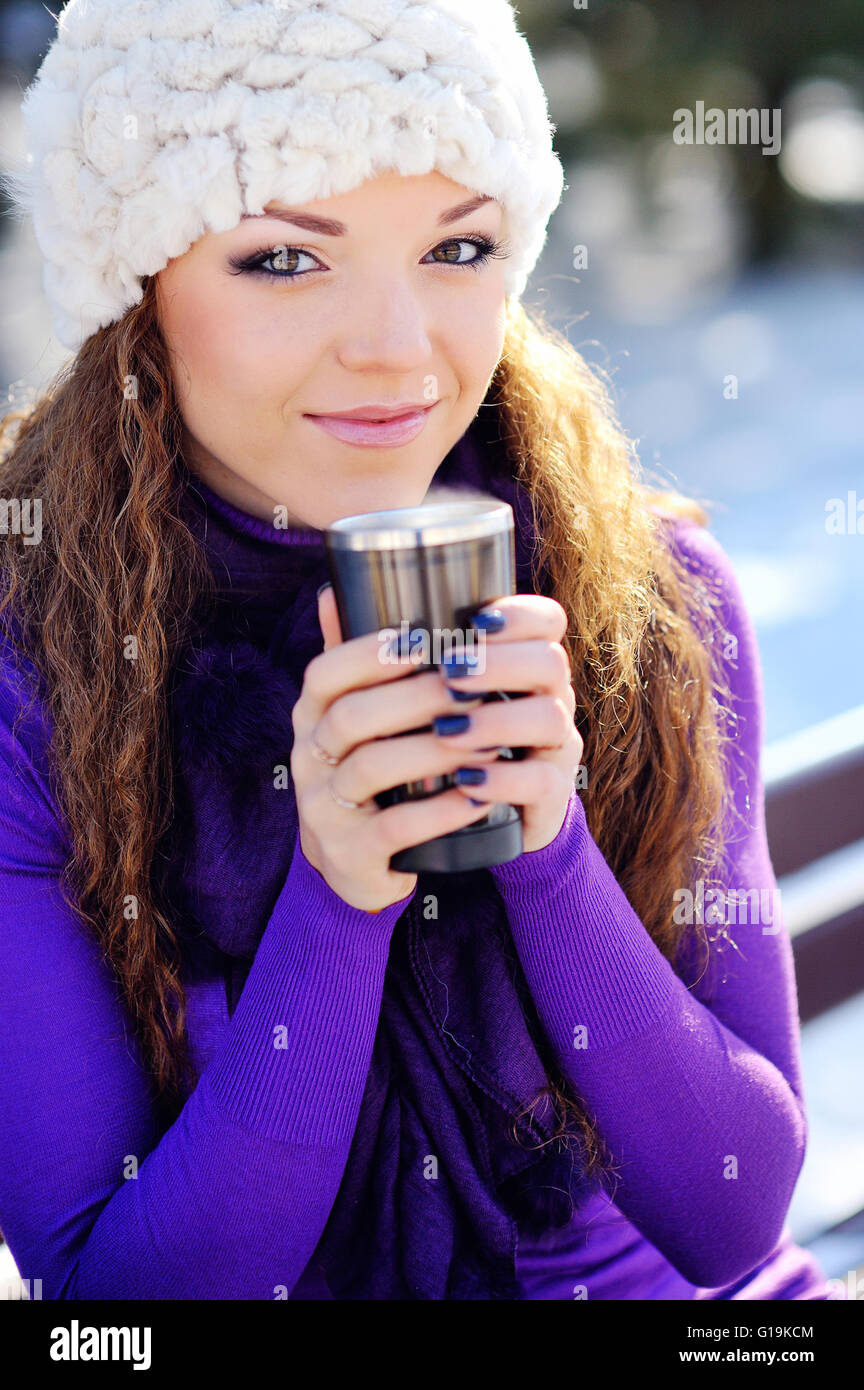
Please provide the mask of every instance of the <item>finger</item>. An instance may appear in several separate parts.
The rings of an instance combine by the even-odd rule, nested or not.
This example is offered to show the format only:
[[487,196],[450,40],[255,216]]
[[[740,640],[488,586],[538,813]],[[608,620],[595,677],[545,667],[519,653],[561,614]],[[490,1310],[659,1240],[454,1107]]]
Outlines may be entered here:
[[440,669],[446,684],[461,691],[480,689],[484,691],[516,691],[529,690],[563,696],[571,681],[569,658],[560,643],[537,640],[494,644],[488,643],[475,653],[477,661],[466,669],[456,658],[453,663],[443,661]]
[[[416,673],[411,681],[394,682],[387,686],[349,692],[333,701],[313,731],[318,744],[340,759],[363,743],[422,728],[432,724],[433,718],[454,712],[454,699],[437,670]],[[459,703],[459,712],[479,707],[481,699],[479,693],[475,702]]]
[[452,789],[419,801],[401,803],[379,812],[375,819],[375,836],[392,855],[402,849],[417,845],[459,829],[483,818],[488,814],[488,806],[474,807],[458,790]]
[[439,733],[439,738],[446,746],[467,751],[491,746],[518,747],[558,748],[579,737],[574,725],[572,715],[563,699],[550,695],[536,695],[513,701],[493,701],[471,709],[468,727],[463,732],[451,734]]
[[[330,787],[340,796],[362,805],[379,793],[410,783],[428,783],[423,790],[436,791],[431,779],[444,776],[459,766],[465,755],[463,749],[445,747],[434,733],[421,733],[365,743],[348,755],[330,775]],[[471,756],[481,763],[491,763],[499,755],[496,748],[486,752],[474,751]]]
[[539,639],[560,642],[568,630],[568,617],[565,609],[555,600],[546,596],[518,594],[505,596],[486,604],[470,621],[470,626],[478,635],[482,633],[487,640],[504,641]]
[[459,794],[490,804],[498,802],[524,807],[567,796],[575,778],[575,771],[561,766],[555,761],[533,755],[522,762],[500,762],[487,766],[473,762],[465,763],[465,771],[472,773],[470,777],[460,773],[457,788]]
[[324,639],[324,651],[342,643],[342,635],[335,595],[332,585],[328,585],[318,594],[318,610],[319,622]]
[[422,664],[422,653],[400,654],[391,652],[391,639],[395,634],[394,630],[383,630],[344,640],[313,658],[305,668],[302,694],[295,707],[295,731],[304,732],[316,724],[333,700],[349,691],[387,683],[415,674]]

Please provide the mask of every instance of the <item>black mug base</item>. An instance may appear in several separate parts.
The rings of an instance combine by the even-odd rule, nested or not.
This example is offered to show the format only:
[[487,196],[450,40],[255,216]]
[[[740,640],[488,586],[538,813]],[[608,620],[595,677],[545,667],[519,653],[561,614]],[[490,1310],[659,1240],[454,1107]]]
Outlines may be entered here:
[[390,869],[403,872],[455,873],[473,870],[507,862],[518,857],[523,851],[522,820],[516,808],[507,806],[501,819],[478,823],[398,852],[390,859]]

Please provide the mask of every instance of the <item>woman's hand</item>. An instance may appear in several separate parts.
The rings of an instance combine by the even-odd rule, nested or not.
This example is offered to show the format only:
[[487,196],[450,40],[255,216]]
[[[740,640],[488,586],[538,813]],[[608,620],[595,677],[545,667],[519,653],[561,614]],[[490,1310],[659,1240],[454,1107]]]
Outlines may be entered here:
[[[463,767],[478,766],[474,784],[459,787],[463,794],[489,803],[502,802],[523,807],[523,844],[526,851],[541,849],[555,838],[563,823],[569,798],[581,761],[584,743],[574,724],[575,702],[569,659],[561,641],[567,630],[567,614],[558,602],[542,596],[511,595],[486,606],[485,641],[475,673],[454,678],[442,667],[446,683],[457,691],[531,692],[517,700],[489,702],[469,711],[470,727],[459,735],[441,737],[441,743],[460,752]],[[479,764],[475,750],[497,745],[507,748],[528,747],[532,750],[522,761],[499,761],[490,767]],[[485,621],[481,614],[474,625]]]
[[[319,595],[319,618],[325,641],[324,651],[308,664],[292,717],[294,738],[290,767],[297,800],[301,848],[306,858],[346,903],[374,912],[407,896],[416,884],[416,875],[390,870],[389,861],[394,852],[467,826],[485,816],[487,807],[472,805],[459,789],[449,789],[427,798],[379,809],[374,795],[402,784],[455,771],[466,760],[462,749],[431,733],[394,735],[431,724],[437,716],[479,708],[478,702],[457,706],[437,669],[418,673],[416,661],[382,661],[382,644],[376,632],[342,642],[333,590],[329,587]],[[484,766],[493,763],[498,750],[472,755],[472,765]],[[334,760],[330,765],[322,761],[322,752]],[[341,806],[337,797],[358,806]]]

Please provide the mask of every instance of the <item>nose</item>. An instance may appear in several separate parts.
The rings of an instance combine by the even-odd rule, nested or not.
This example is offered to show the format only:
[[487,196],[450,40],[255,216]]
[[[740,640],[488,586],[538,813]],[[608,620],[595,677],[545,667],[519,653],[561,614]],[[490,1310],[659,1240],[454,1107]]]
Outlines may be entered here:
[[364,278],[364,283],[352,293],[338,337],[338,355],[340,363],[351,371],[403,373],[418,369],[428,363],[431,349],[429,315],[429,306],[422,293],[403,276],[385,273]]

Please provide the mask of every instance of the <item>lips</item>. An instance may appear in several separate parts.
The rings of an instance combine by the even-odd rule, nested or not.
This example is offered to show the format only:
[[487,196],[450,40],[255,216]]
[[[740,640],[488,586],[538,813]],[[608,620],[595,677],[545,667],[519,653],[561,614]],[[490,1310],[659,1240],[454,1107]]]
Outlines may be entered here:
[[421,405],[410,403],[389,406],[377,405],[358,407],[351,411],[324,415],[306,414],[304,418],[321,430],[344,443],[367,448],[397,447],[410,443],[422,432],[431,413],[439,402],[426,402]]

